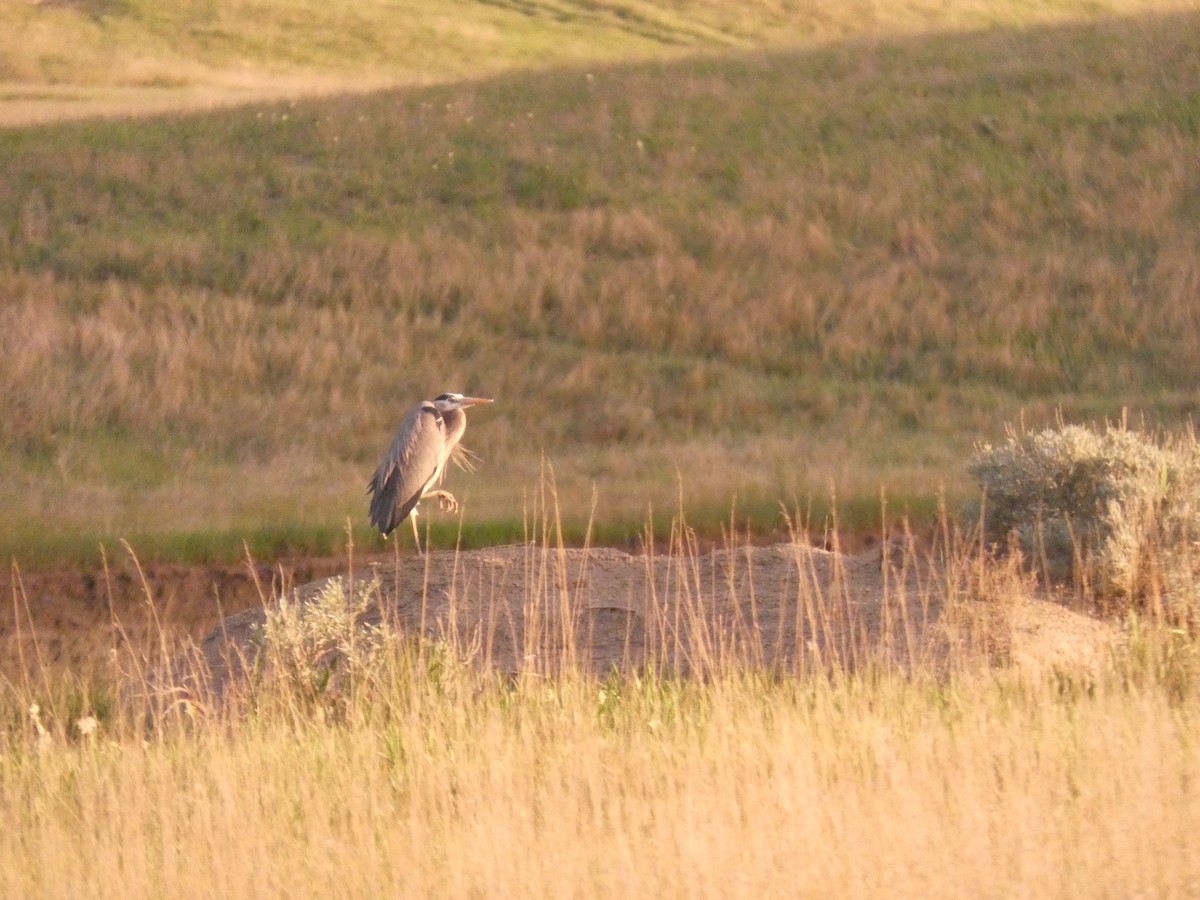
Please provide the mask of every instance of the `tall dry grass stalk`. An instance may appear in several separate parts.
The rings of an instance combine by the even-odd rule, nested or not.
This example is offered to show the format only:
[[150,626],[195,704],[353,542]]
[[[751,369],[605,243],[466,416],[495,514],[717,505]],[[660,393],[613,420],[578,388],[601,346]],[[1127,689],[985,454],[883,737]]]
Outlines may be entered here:
[[[4,687],[0,716],[0,809],[10,838],[0,843],[0,891],[9,896],[464,896],[758,896],[795,893],[845,896],[1186,895],[1199,879],[1200,758],[1190,725],[1200,712],[1195,641],[1141,623],[1101,668],[1063,664],[1037,673],[1006,667],[974,607],[1001,610],[1020,599],[1021,578],[947,536],[936,567],[906,539],[877,559],[893,585],[884,594],[885,622],[867,620],[848,594],[852,559],[828,582],[811,576],[814,552],[796,543],[793,614],[804,622],[790,666],[774,666],[756,611],[754,572],[735,566],[727,574],[749,614],[715,627],[705,565],[683,521],[663,554],[670,575],[647,611],[648,658],[623,673],[596,676],[582,665],[569,631],[584,576],[573,577],[558,537],[553,493],[535,498],[522,560],[524,637],[520,669],[506,677],[483,665],[485,642],[445,625],[440,638],[358,623],[365,608],[386,599],[386,579],[365,570],[268,614],[254,673],[211,694],[195,657],[168,667],[125,666],[126,676],[89,683],[60,677]],[[948,646],[925,658],[915,652],[917,624],[946,603],[952,611]],[[724,559],[750,559],[740,538],[731,536]],[[465,590],[470,563],[464,559],[452,596]]]

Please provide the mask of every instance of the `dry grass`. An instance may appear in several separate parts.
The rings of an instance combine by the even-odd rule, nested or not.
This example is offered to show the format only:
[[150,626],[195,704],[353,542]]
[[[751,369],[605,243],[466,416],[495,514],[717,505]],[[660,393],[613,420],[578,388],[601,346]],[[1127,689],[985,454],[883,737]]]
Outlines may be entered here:
[[471,426],[487,465],[471,483],[475,519],[515,521],[545,451],[573,501],[599,488],[603,517],[639,523],[647,503],[670,506],[681,470],[701,502],[726,511],[734,495],[768,501],[836,492],[843,498],[965,490],[969,448],[1024,412],[1031,425],[1053,416],[1115,418],[1126,405],[1155,424],[1176,425],[1195,408],[1197,284],[1197,17],[1183,13],[1059,28],[852,42],[815,50],[510,77],[484,82],[183,118],[5,131],[0,153],[0,378],[5,547],[27,534],[128,535],[135,530],[237,531],[251,522],[337,522],[362,515],[361,482],[412,400],[452,387],[495,395],[502,403]]
[[[220,701],[193,690],[185,701],[127,661],[115,684],[48,679],[6,688],[0,706],[0,811],[13,839],[0,843],[0,887],[18,896],[380,896],[759,896],[794,893],[845,896],[1187,896],[1200,880],[1199,756],[1191,727],[1198,705],[1196,648],[1191,638],[1131,626],[1127,648],[1098,670],[1065,662],[1039,674],[992,666],[986,631],[960,628],[948,669],[890,664],[858,629],[857,665],[767,673],[746,656],[716,652],[731,636],[693,631],[692,657],[718,661],[703,680],[679,679],[659,668],[598,681],[561,660],[526,659],[529,673],[507,681],[471,665],[471,644],[419,643],[399,633],[353,634],[334,609],[321,619],[324,640],[341,641],[341,665],[330,678],[326,651],[277,619],[275,664]],[[980,601],[997,610],[1016,600],[1014,577],[958,547],[947,559],[945,581],[930,580],[908,600],[914,617],[930,591],[952,590],[964,609]],[[558,555],[550,517],[530,546],[531,583],[554,582]],[[841,616],[837,596],[800,590],[817,620]],[[673,544],[671,565],[686,576],[698,563],[686,539]]]
[[528,684],[512,692],[490,686],[470,700],[455,686],[445,698],[420,690],[411,709],[377,725],[250,721],[227,727],[203,725],[193,737],[149,742],[107,732],[13,757],[0,776],[0,801],[12,836],[0,850],[0,884],[18,896],[307,896],[643,896],[754,897],[798,892],[863,897],[1190,895],[1200,877],[1195,837],[1200,815],[1194,784],[1200,765],[1188,723],[1197,711],[1195,696],[1173,703],[1160,686],[1101,686],[1088,695],[1064,696],[1052,685],[977,678],[938,688],[885,681],[870,686],[771,685],[731,676],[705,688],[630,684],[615,702],[595,683]]

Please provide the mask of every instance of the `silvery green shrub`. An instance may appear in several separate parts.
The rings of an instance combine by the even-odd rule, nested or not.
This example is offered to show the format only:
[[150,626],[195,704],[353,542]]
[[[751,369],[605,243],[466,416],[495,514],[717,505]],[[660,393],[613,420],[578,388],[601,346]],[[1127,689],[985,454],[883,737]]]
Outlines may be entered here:
[[341,678],[363,676],[379,663],[381,655],[377,652],[385,636],[380,626],[363,624],[362,618],[379,593],[379,580],[358,581],[351,592],[342,578],[333,578],[307,600],[283,594],[276,605],[267,608],[261,636],[267,663],[278,677],[285,680],[307,701],[339,699]]
[[1200,532],[1200,449],[1193,433],[1162,440],[1125,427],[1108,427],[1102,430],[1066,425],[1035,432],[1010,435],[1002,446],[981,445],[967,466],[984,490],[985,527],[989,540],[1000,544],[1015,540],[1028,559],[1044,561],[1052,574],[1074,574],[1088,580],[1100,595],[1135,599],[1157,596],[1194,606]]

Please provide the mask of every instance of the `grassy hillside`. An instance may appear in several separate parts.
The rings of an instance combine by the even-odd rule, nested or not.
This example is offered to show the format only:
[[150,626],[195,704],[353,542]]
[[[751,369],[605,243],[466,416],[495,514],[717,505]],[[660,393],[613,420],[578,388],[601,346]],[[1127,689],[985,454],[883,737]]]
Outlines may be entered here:
[[109,537],[142,536],[165,553],[208,554],[224,534],[233,553],[247,534],[266,545],[334,543],[349,516],[362,527],[364,483],[408,403],[450,388],[497,396],[497,405],[473,417],[468,439],[485,459],[477,475],[451,477],[467,498],[472,540],[517,533],[546,454],[570,517],[585,519],[594,483],[600,522],[635,532],[648,505],[674,507],[680,490],[711,528],[728,515],[733,496],[769,526],[775,502],[837,493],[851,506],[875,506],[881,484],[902,502],[967,489],[963,457],[1013,418],[1148,416],[1150,423],[1179,424],[1194,412],[1200,375],[1200,169],[1200,16],[1190,13],[1041,28],[844,41],[823,48],[553,70],[447,85],[183,116],[23,128],[0,132],[0,548],[30,561]]
[[1136,0],[1057,0],[981,5],[966,0],[929,4],[881,4],[867,0],[805,3],[686,0],[667,3],[640,0],[361,0],[352,4],[302,0],[31,0],[0,4],[0,122],[34,122],[86,115],[173,110],[384,85],[420,84],[564,64],[680,56],[739,48],[810,45],[862,34],[892,35],[939,30],[1041,24],[1189,6],[1176,0],[1147,3]]

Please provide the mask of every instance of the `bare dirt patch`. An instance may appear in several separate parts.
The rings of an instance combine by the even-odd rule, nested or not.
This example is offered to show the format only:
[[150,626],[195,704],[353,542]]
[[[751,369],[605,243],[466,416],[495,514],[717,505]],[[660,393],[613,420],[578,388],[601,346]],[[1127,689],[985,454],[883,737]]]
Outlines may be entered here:
[[153,564],[139,570],[131,564],[117,563],[108,570],[70,570],[22,574],[10,571],[0,576],[0,594],[10,602],[7,615],[0,615],[0,677],[16,678],[40,666],[91,673],[106,667],[112,650],[126,646],[151,659],[164,648],[202,639],[222,618],[261,605],[273,592],[344,570],[346,558],[314,558],[290,561],[277,566]]
[[[733,664],[797,671],[877,665],[909,667],[946,665],[958,654],[984,651],[992,661],[1038,671],[1057,666],[1096,669],[1107,664],[1119,634],[1114,627],[1051,602],[1022,594],[971,594],[965,573],[948,572],[895,541],[852,556],[792,543],[714,551],[701,555],[646,555],[604,548],[585,550],[514,546],[380,562],[303,586],[294,596],[308,602],[338,578],[351,591],[373,584],[372,601],[360,618],[365,625],[387,621],[405,633],[451,642],[483,667],[504,673],[548,672],[567,664],[598,674],[641,669],[647,665],[699,675]],[[202,650],[218,685],[254,657],[265,611],[258,607],[228,618],[203,641]]]
[[198,642],[221,679],[231,647],[245,655],[265,617],[263,602],[284,592],[309,600],[334,578],[360,585],[377,581],[376,598],[362,618],[369,623],[387,619],[406,633],[454,641],[479,663],[503,672],[551,668],[568,659],[593,672],[642,667],[649,660],[687,672],[702,672],[729,660],[799,669],[834,664],[940,665],[963,647],[986,650],[993,660],[1033,669],[1105,665],[1119,633],[1115,627],[1024,590],[1015,580],[998,587],[981,586],[893,542],[848,555],[793,543],[686,554],[642,554],[604,548],[561,550],[519,545],[456,553],[365,557],[348,572],[346,558],[313,558],[270,566],[113,566],[109,571],[42,573],[0,579],[0,589],[11,601],[10,614],[0,617],[0,675],[13,678],[39,667],[102,672],[116,648],[130,648],[150,660],[167,650]]

